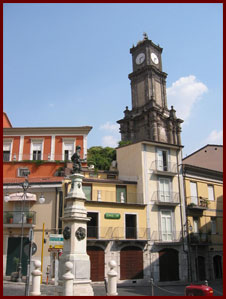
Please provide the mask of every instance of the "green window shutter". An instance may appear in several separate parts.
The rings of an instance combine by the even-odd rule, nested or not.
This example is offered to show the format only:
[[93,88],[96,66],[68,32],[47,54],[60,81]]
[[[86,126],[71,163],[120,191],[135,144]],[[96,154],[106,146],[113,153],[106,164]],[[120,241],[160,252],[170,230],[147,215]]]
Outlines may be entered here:
[[116,201],[119,202],[127,202],[126,191],[126,186],[119,186],[121,187],[117,187],[116,192]]
[[87,186],[83,185],[82,189],[83,187],[83,193],[84,191],[87,200],[91,201],[92,200],[91,196],[92,186]]

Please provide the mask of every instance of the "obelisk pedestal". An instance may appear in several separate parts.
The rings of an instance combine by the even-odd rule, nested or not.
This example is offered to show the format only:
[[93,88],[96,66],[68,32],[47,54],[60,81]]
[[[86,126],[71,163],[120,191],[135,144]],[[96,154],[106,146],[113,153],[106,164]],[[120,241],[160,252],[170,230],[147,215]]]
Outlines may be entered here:
[[87,212],[85,206],[85,201],[86,197],[82,189],[82,181],[84,177],[81,173],[75,173],[70,175],[71,183],[71,189],[66,198],[66,207],[64,210],[64,215],[62,218],[64,225],[63,233],[64,237],[64,244],[63,253],[60,258],[59,265],[59,295],[63,295],[63,275],[66,273],[65,262],[69,261],[74,265],[71,271],[74,276],[73,285],[73,296],[94,296],[93,289],[91,284],[90,275],[90,259],[88,255],[86,250],[87,244],[87,222],[91,219],[87,217]]

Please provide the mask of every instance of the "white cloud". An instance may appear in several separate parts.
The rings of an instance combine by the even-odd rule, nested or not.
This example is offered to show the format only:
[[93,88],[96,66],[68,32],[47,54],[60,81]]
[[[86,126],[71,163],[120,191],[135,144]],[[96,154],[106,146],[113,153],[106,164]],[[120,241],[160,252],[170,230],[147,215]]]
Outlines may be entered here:
[[182,77],[172,84],[172,86],[168,88],[167,89],[168,106],[169,106],[173,105],[177,112],[176,115],[180,118],[184,120],[187,120],[190,116],[192,109],[198,100],[201,99],[202,95],[208,91],[208,89],[206,85],[201,82],[198,82],[195,76],[191,75],[187,77]]
[[99,127],[101,128],[99,129],[108,131],[117,132],[118,134],[119,130],[119,124],[112,124],[112,123],[108,121],[109,122],[107,122]]
[[109,136],[111,135],[102,137],[102,146],[105,147],[112,147],[114,148],[118,146],[118,142],[119,140],[113,136]]
[[210,144],[223,144],[223,130],[218,131],[214,130],[213,130],[206,139],[205,142],[205,143]]

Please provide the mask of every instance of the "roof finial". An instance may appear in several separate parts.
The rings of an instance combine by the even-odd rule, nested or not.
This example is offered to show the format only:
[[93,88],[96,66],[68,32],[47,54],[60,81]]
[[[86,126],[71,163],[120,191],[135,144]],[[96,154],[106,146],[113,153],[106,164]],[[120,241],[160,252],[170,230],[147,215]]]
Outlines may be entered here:
[[148,36],[146,32],[143,33],[144,40],[148,40]]

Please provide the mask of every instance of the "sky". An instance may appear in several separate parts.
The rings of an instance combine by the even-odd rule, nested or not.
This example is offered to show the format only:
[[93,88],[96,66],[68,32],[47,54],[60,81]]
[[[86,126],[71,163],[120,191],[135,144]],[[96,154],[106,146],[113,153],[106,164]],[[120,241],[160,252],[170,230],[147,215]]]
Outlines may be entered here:
[[223,5],[211,3],[186,3],[139,4],[131,3],[120,4],[96,3],[26,4],[5,4],[3,8],[3,108],[14,127],[66,127],[89,126],[93,127],[88,136],[88,148],[95,146],[107,146],[116,147],[121,139],[117,122],[124,117],[124,110],[127,105],[131,110],[131,90],[128,74],[132,72],[132,58],[129,49],[143,38],[143,32],[147,33],[149,39],[163,48],[162,58],[163,70],[167,75],[167,101],[169,110],[173,104],[177,117],[184,120],[181,134],[184,157],[208,144],[222,144],[223,140]]

